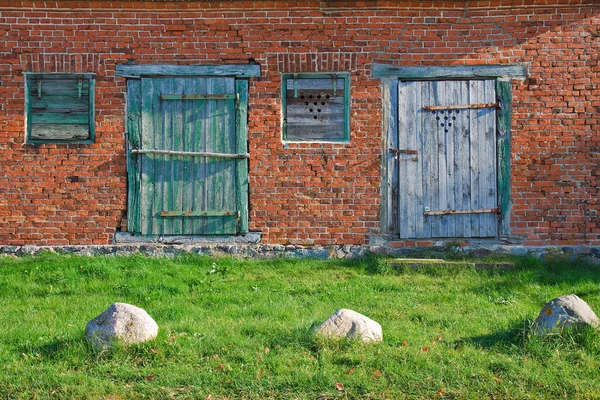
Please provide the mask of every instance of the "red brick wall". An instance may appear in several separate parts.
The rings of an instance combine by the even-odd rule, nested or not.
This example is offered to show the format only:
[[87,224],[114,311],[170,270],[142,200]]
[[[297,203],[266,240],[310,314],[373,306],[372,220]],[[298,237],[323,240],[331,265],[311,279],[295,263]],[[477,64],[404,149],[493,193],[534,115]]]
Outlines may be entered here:
[[[123,130],[125,80],[114,76],[115,65],[131,59],[138,63],[202,64],[247,63],[250,56],[262,65],[262,78],[251,80],[249,115],[250,173],[250,228],[262,231],[265,242],[307,244],[367,244],[369,233],[379,233],[382,112],[380,81],[370,78],[373,61],[407,65],[450,65],[523,62],[529,66],[530,79],[514,82],[512,179],[513,233],[525,239],[526,244],[600,244],[597,220],[600,88],[600,6],[589,0],[394,1],[190,1],[148,2],[96,1],[92,2],[0,0],[0,244],[108,244],[126,216],[126,179]],[[89,145],[24,145],[24,71],[64,72],[77,71],[97,73],[96,108],[96,143]],[[351,141],[347,144],[282,144],[280,122],[280,73],[316,71],[347,71],[351,73]]]

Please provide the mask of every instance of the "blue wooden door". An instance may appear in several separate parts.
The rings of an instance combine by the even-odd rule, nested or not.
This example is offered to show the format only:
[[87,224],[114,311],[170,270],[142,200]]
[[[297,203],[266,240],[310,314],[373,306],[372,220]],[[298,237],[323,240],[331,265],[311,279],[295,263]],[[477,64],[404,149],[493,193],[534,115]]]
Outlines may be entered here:
[[498,234],[498,207],[496,141],[496,97],[494,80],[449,80],[445,81],[398,81],[398,154],[398,206],[397,215],[400,238],[448,238],[493,237]]
[[247,92],[247,82],[238,82],[232,77],[144,77],[128,81],[128,118],[130,141],[129,230],[146,235],[213,235],[245,233],[247,229],[247,148],[245,134],[245,116]]

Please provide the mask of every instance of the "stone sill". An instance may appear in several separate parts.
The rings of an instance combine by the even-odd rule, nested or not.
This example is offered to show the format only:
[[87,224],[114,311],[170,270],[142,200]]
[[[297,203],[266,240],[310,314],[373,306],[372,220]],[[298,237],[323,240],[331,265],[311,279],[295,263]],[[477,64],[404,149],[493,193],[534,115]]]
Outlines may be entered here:
[[261,232],[251,232],[245,235],[214,235],[210,236],[188,235],[153,235],[149,236],[136,234],[127,232],[116,232],[114,236],[114,244],[155,244],[178,245],[199,245],[222,244],[256,244],[261,242],[262,238]]

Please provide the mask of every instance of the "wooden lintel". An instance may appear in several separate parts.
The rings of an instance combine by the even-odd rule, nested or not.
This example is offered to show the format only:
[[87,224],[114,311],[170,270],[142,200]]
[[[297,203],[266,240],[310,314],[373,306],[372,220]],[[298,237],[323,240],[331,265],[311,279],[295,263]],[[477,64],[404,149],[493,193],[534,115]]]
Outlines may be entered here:
[[410,80],[413,79],[429,79],[492,78],[506,77],[513,78],[527,78],[527,69],[525,64],[491,65],[455,66],[401,66],[375,63],[372,68],[372,76],[375,78],[393,78]]
[[143,76],[231,76],[239,78],[243,78],[260,77],[260,65],[256,64],[214,65],[171,65],[148,64],[144,65],[117,65],[115,75],[128,78],[139,78]]

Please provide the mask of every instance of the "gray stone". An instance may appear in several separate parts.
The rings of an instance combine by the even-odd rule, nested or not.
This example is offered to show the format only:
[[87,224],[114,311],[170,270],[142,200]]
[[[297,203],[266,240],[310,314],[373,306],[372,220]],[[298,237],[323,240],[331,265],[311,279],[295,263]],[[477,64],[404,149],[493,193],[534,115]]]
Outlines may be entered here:
[[543,334],[548,333],[555,329],[562,329],[573,326],[579,328],[589,326],[596,328],[600,325],[600,321],[588,304],[580,298],[574,294],[561,296],[550,301],[543,307],[532,326],[531,331],[536,334]]
[[341,309],[337,311],[315,330],[315,334],[325,337],[354,339],[359,338],[364,342],[379,342],[383,340],[383,337],[381,325],[375,321],[361,314],[349,309]]
[[476,257],[485,257],[491,254],[492,252],[491,250],[483,248],[479,248],[474,250],[473,250],[471,254]]
[[508,249],[508,254],[518,256],[520,256],[528,254],[529,250],[526,247],[522,246],[506,246]]
[[115,343],[123,345],[128,345],[145,342],[156,338],[158,331],[158,326],[154,320],[150,317],[146,311],[138,307],[124,303],[114,303],[107,308],[104,312],[90,321],[87,325],[85,331],[86,337],[92,342],[95,347],[105,348],[110,347]]

